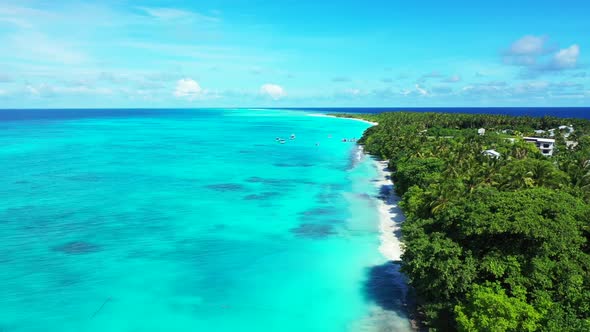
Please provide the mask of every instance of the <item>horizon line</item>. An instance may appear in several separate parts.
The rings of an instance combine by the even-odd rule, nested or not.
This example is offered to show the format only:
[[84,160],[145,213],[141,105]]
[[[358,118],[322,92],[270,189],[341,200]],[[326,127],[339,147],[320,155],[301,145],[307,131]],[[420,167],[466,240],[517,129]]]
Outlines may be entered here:
[[385,110],[440,109],[522,109],[590,109],[590,105],[586,106],[460,106],[456,107],[448,106],[422,106],[418,107],[414,106],[410,107],[397,106],[385,107],[381,106],[377,107],[367,106],[347,106],[343,107],[335,106],[323,106],[317,107],[313,106],[297,107],[216,107],[54,107],[42,108],[38,107],[34,108],[0,108],[0,111],[15,110],[101,110],[112,109],[127,110],[141,110],[139,109],[152,110],[181,109],[189,110],[194,109],[257,109],[280,110],[310,110],[333,109],[360,109]]

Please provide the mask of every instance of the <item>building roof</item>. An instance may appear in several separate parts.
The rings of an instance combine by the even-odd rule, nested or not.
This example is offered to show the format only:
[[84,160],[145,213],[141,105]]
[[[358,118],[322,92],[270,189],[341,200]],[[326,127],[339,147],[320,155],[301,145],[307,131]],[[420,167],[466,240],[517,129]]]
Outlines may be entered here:
[[498,158],[502,155],[500,153],[495,150],[491,149],[481,152],[483,153],[483,154],[497,158]]
[[524,140],[528,140],[533,141],[544,143],[555,143],[555,139],[542,138],[534,137],[523,137]]

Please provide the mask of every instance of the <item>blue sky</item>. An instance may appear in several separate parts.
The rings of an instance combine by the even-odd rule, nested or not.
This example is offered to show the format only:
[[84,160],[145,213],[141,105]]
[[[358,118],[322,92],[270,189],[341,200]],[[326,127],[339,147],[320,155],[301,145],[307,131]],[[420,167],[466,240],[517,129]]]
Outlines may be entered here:
[[292,1],[221,0],[201,1],[53,1],[3,0],[0,5],[0,108],[69,107],[254,107],[349,106],[400,107],[471,106],[590,106],[590,2],[577,0],[411,1],[317,1],[302,0]]

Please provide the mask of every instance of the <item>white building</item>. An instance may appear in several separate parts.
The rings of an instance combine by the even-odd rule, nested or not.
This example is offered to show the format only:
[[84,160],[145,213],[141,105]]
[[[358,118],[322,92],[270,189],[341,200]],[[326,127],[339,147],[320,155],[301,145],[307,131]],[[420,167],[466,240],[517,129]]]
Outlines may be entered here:
[[492,149],[490,149],[482,152],[483,154],[487,156],[495,159],[499,159],[501,156],[502,155],[498,152]]
[[536,144],[536,145],[544,156],[552,156],[554,152],[555,146],[555,141],[554,139],[550,139],[533,137],[523,137],[523,139],[527,142]]
[[[548,130],[549,134],[550,137],[554,137],[556,131],[560,132],[565,131],[562,136],[565,138],[568,138],[575,131],[573,127],[574,126],[568,125],[570,126],[562,125],[557,128],[550,129]],[[545,133],[545,131],[541,130],[535,130],[535,133],[540,134]]]
[[485,135],[486,130],[485,128],[481,128],[479,129],[478,130],[478,134],[482,136]]

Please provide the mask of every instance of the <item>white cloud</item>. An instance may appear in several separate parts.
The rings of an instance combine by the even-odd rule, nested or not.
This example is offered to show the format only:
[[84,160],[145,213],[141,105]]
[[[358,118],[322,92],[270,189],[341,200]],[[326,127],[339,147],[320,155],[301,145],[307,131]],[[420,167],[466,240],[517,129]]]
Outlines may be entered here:
[[547,90],[550,86],[549,82],[545,81],[532,81],[523,83],[517,85],[512,88],[512,95],[521,95],[542,94],[546,94]]
[[537,65],[537,56],[527,55],[514,56],[510,55],[504,57],[504,63],[509,65],[522,66],[528,67]]
[[548,38],[545,36],[526,35],[512,43],[508,50],[505,51],[503,60],[505,64],[519,66],[532,67],[537,65],[539,58],[551,51],[551,48],[546,45]]
[[551,67],[558,70],[561,69],[566,69],[575,68],[577,64],[578,58],[580,54],[580,50],[579,45],[575,44],[567,48],[559,51],[553,56]]
[[110,88],[90,87],[85,85],[73,86],[57,86],[43,83],[35,85],[30,84],[25,86],[25,90],[30,96],[35,97],[54,97],[58,95],[108,95],[114,93]]
[[554,82],[550,84],[552,88],[561,89],[574,89],[579,91],[584,90],[584,84],[571,81],[564,81],[560,82]]
[[423,88],[418,84],[415,85],[416,90],[419,94],[423,96],[427,96],[429,94],[427,90]]
[[512,55],[537,55],[541,54],[545,52],[545,43],[547,38],[543,36],[527,35],[523,37],[512,43],[508,53]]
[[203,90],[197,81],[189,78],[184,79],[180,79],[177,83],[174,93],[175,96],[179,98],[184,98],[189,100],[193,100],[201,97],[205,94]]
[[585,98],[585,94],[582,92],[549,92],[549,96],[552,98],[559,99],[581,99]]
[[528,101],[536,99],[551,99],[578,98],[583,94],[584,86],[573,82],[567,82],[553,83],[549,81],[526,81],[515,85],[510,85],[505,82],[492,82],[469,85],[463,88],[458,95],[471,99],[507,100],[511,99],[521,101]]
[[41,19],[47,18],[52,16],[50,13],[39,10],[26,7],[13,6],[7,5],[2,5],[0,8],[0,22],[11,24],[19,28],[26,29],[33,28],[33,23]]
[[80,64],[88,61],[89,57],[85,54],[74,49],[71,45],[61,42],[60,40],[51,38],[44,34],[36,32],[27,32],[25,33],[16,33],[9,37],[9,44],[12,48],[12,53],[21,58],[33,60],[37,62],[47,62],[47,61],[65,64]]
[[361,94],[361,90],[359,89],[351,88],[353,89],[346,89],[345,92],[346,93],[353,96],[357,96]]
[[416,81],[416,82],[423,83],[427,82],[430,79],[442,78],[443,76],[442,74],[437,71],[432,71],[432,72],[421,75]]
[[195,12],[174,8],[165,8],[143,7],[137,7],[143,11],[150,16],[157,19],[165,21],[192,20],[204,22],[218,22],[219,20],[217,17],[205,15]]
[[277,100],[286,96],[286,92],[285,92],[284,88],[279,85],[273,84],[263,84],[260,88],[260,94],[267,96],[275,100]]
[[474,98],[490,97],[493,98],[504,98],[510,94],[508,90],[508,83],[500,81],[496,82],[492,81],[492,82],[483,83],[479,83],[465,86],[460,92],[460,95],[467,97]]
[[85,94],[106,95],[110,94],[113,92],[110,88],[92,87],[81,85],[83,86],[67,87],[58,87],[54,89],[57,93],[64,93],[81,94]]
[[407,97],[420,97],[429,96],[430,94],[428,90],[424,87],[423,87],[419,84],[415,84],[414,88],[413,89],[409,88],[402,89],[399,93],[401,95]]
[[520,77],[526,79],[535,78],[546,72],[567,70],[576,68],[580,52],[580,47],[576,44],[564,49],[559,49],[555,47],[547,46],[547,37],[527,35],[514,42],[508,50],[504,53],[503,60],[505,64],[521,66],[525,69],[520,73]]
[[443,80],[443,82],[450,83],[457,83],[461,81],[461,76],[457,75],[453,75],[447,78],[448,79]]
[[31,95],[36,97],[41,95],[41,93],[39,89],[31,85],[27,85],[25,88],[29,93]]

